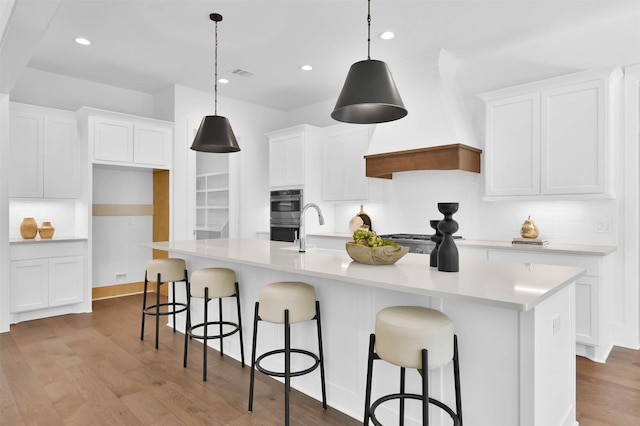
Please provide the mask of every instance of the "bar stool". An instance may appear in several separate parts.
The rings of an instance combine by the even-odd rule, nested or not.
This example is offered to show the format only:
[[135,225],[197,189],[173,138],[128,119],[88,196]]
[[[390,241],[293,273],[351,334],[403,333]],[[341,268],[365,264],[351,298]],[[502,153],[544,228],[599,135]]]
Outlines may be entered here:
[[[148,315],[155,316],[155,348],[158,349],[159,339],[159,320],[161,316],[173,315],[173,330],[175,333],[176,318],[176,314],[184,311],[188,308],[186,303],[180,303],[175,301],[176,292],[175,291],[175,282],[185,282],[187,297],[189,293],[188,289],[189,285],[185,260],[177,258],[166,258],[164,259],[156,259],[150,260],[147,264],[145,274],[142,315],[141,334],[141,340],[144,340],[145,316]],[[172,283],[173,300],[166,303],[160,303],[160,288],[163,283],[168,283]],[[156,288],[156,304],[147,307],[147,293],[149,280],[155,280],[157,285]],[[162,312],[160,308],[167,308]]]
[[[243,368],[245,364],[243,342],[239,289],[234,270],[226,268],[205,268],[194,271],[191,276],[190,285],[190,293],[187,298],[187,319],[185,335],[183,367],[187,368],[188,348],[188,342],[190,338],[202,339],[204,344],[203,357],[203,381],[207,381],[207,345],[208,339],[220,339],[220,356],[224,356],[223,338],[239,332],[241,362]],[[238,322],[223,321],[222,313],[222,299],[235,296]],[[203,299],[204,305],[204,312],[203,323],[191,324],[191,298]],[[218,299],[219,316],[217,321],[209,321],[208,310],[208,302],[214,298]],[[208,327],[218,325],[218,333],[211,336],[208,332]],[[231,331],[224,332],[223,326],[231,326]]]
[[[422,425],[429,425],[429,403],[434,404],[449,414],[455,426],[462,426],[462,417],[457,337],[454,333],[454,328],[452,320],[440,311],[416,306],[396,306],[383,309],[376,315],[375,333],[370,336],[365,403],[364,424],[369,425],[369,419],[377,426],[381,425],[375,414],[376,408],[384,402],[394,399],[400,399],[400,425],[404,425],[404,399],[416,399],[422,401]],[[456,411],[438,400],[428,397],[428,370],[444,366],[453,360]],[[373,361],[381,359],[400,367],[400,392],[381,397],[371,404],[371,391],[373,367]],[[405,368],[416,368],[422,377],[422,394],[405,393]]]
[[[290,378],[307,374],[319,367],[321,377],[322,405],[323,409],[327,408],[321,329],[320,306],[316,298],[315,289],[311,285],[300,282],[276,282],[265,286],[260,290],[259,301],[255,303],[255,308],[253,330],[253,341],[249,401],[248,411],[252,411],[254,389],[255,369],[270,376],[279,377],[284,377],[285,387],[285,425],[289,426],[289,406]],[[280,349],[269,351],[256,358],[258,320],[278,324],[284,324],[284,349]],[[306,350],[291,348],[290,341],[290,324],[316,319],[318,340],[318,355]],[[277,354],[284,354],[284,372],[278,372],[267,370],[260,365],[261,361],[268,357]],[[315,362],[312,366],[306,369],[298,371],[291,371],[290,358],[291,353],[301,354],[309,357]]]

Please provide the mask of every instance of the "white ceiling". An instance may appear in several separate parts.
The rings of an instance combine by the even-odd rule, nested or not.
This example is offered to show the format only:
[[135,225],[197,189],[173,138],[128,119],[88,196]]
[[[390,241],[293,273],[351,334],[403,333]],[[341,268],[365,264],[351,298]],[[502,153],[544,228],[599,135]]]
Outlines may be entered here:
[[[367,58],[367,4],[365,0],[262,0],[195,1],[183,0],[62,0],[28,67],[152,94],[176,84],[213,92],[214,23],[208,18],[211,12],[221,13],[224,18],[219,25],[218,77],[228,77],[232,83],[219,86],[219,95],[285,111],[337,97],[351,63]],[[594,1],[565,0],[543,1],[506,0],[496,1],[371,0],[371,58],[386,61],[392,72],[422,52],[443,48],[472,66],[466,72],[486,73],[485,84],[490,86],[493,71],[510,67],[524,82],[534,62],[540,73],[550,74],[603,65],[615,65],[617,61],[639,58],[637,29],[627,34],[598,33],[603,28],[616,27],[618,22],[640,24],[640,1]],[[534,40],[562,34],[581,39],[567,42],[572,47],[563,53],[536,51]],[[94,41],[88,48],[74,44],[73,38],[81,35]],[[376,35],[385,30],[393,30],[397,37],[390,41],[379,40]],[[518,57],[518,45],[530,46],[527,58]],[[249,77],[233,76],[235,68],[254,73]],[[509,52],[511,59],[495,64],[501,52]],[[313,65],[313,71],[304,73],[297,67],[307,63]],[[622,55],[614,51],[619,48],[627,51]],[[472,91],[483,87],[465,87]],[[628,45],[618,46],[626,39]]]

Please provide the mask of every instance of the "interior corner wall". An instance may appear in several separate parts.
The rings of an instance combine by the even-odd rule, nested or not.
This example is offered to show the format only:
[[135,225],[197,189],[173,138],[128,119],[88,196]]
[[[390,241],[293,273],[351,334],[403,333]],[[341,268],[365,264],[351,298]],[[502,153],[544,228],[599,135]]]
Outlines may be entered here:
[[9,241],[9,214],[8,191],[8,155],[9,133],[9,95],[0,93],[0,333],[9,331]]

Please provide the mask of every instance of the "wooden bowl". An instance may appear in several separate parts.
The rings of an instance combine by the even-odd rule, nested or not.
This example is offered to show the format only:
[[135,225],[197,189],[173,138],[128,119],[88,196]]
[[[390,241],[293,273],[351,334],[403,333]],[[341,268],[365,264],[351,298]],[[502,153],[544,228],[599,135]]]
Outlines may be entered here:
[[346,251],[353,260],[360,263],[372,265],[388,265],[393,264],[405,255],[409,251],[409,247],[401,246],[387,246],[369,247],[356,244],[352,242],[347,242],[345,245]]

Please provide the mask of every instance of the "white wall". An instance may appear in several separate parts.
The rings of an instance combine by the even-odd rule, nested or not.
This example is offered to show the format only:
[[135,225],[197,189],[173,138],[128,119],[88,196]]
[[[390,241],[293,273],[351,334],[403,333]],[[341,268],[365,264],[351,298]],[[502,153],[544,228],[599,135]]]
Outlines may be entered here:
[[[270,131],[285,127],[286,113],[218,96],[218,114],[227,117],[238,140],[241,151],[229,155],[230,163],[230,188],[235,188],[236,200],[231,200],[230,211],[231,218],[237,218],[237,223],[230,223],[230,236],[253,238],[258,230],[268,229],[269,223],[268,200],[269,196],[268,179],[268,141],[265,134]],[[181,86],[175,86],[175,149],[174,153],[175,201],[173,206],[174,224],[174,239],[192,239],[195,226],[195,181],[196,153],[189,149],[193,140],[193,129],[197,129],[204,115],[213,115],[213,94]]]
[[0,333],[9,331],[9,247],[8,243],[9,239],[8,174],[9,114],[9,95],[0,93]]
[[[116,284],[143,281],[146,264],[150,257],[148,249],[140,247],[140,243],[153,241],[153,216],[92,216],[92,273],[93,287],[97,287]],[[153,173],[151,169],[145,170],[129,168],[109,168],[94,166],[93,175],[93,204],[149,205],[153,204]]]
[[76,111],[83,106],[154,118],[163,118],[156,116],[154,96],[149,94],[52,73],[30,68],[26,68],[11,92],[11,101],[55,108],[71,111]]

